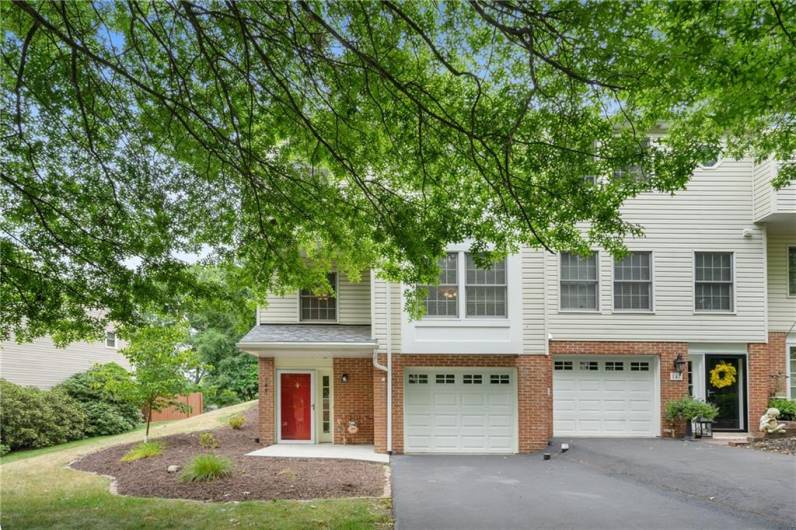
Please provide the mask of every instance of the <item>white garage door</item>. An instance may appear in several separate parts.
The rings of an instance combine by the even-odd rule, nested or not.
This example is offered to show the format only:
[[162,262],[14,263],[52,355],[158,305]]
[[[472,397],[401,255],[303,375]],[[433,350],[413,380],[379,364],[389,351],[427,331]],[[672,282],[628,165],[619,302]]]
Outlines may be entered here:
[[405,374],[404,421],[405,451],[412,453],[512,453],[517,451],[516,403],[517,399],[516,382],[516,373],[514,369],[455,368],[427,369],[408,369]]
[[655,377],[655,359],[646,357],[602,358],[559,358],[554,358],[553,395],[554,436],[621,436],[638,437],[657,436],[659,432]]

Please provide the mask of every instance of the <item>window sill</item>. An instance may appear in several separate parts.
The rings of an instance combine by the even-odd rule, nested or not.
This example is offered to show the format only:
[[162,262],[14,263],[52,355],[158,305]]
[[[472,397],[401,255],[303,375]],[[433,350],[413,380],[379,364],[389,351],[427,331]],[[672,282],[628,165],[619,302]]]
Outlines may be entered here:
[[430,328],[439,327],[470,327],[493,328],[507,328],[511,326],[510,320],[504,318],[497,318],[493,320],[487,319],[436,319],[413,321],[414,327],[426,327]]
[[709,315],[730,316],[737,316],[737,312],[733,311],[693,311],[693,315]]
[[338,320],[299,320],[298,323],[301,324],[314,324],[312,325],[321,324],[330,324],[328,325],[338,324]]
[[654,315],[656,312],[653,310],[622,310],[614,309],[610,314],[631,314],[650,315]]
[[565,314],[601,314],[601,311],[598,309],[559,309],[558,312]]

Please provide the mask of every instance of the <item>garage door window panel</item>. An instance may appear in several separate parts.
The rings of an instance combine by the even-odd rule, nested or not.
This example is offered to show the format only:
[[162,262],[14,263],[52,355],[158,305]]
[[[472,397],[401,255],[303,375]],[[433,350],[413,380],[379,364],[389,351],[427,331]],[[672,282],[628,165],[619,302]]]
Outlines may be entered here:
[[455,384],[455,374],[436,374],[435,381],[438,384]]
[[584,257],[573,253],[563,252],[561,256],[560,269],[560,291],[561,295],[560,308],[564,311],[595,311],[599,309],[598,296],[599,290],[597,256],[597,252],[593,252],[588,256]]

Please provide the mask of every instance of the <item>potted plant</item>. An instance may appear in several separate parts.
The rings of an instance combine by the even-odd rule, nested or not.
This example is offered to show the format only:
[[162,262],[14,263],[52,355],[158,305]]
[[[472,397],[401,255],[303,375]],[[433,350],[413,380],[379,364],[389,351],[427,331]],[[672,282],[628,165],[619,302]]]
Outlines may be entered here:
[[690,435],[691,421],[698,417],[712,422],[718,414],[719,410],[715,405],[688,396],[680,399],[668,401],[665,407],[665,417],[669,421],[673,428],[673,438],[679,432],[686,436]]

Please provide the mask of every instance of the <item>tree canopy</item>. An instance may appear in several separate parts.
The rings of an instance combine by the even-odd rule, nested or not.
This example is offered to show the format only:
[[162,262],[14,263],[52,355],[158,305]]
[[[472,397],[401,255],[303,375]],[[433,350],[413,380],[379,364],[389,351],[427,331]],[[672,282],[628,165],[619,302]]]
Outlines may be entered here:
[[[448,243],[470,239],[476,252],[508,253],[521,245],[582,251],[595,244],[615,253],[643,228],[623,221],[619,207],[628,198],[645,191],[674,192],[683,188],[699,162],[720,155],[793,160],[796,93],[796,4],[792,0],[672,2],[659,1],[346,1],[58,2],[17,0],[0,4],[3,109],[0,238],[2,266],[1,335],[28,338],[49,332],[64,341],[100,331],[106,320],[133,323],[147,307],[168,305],[177,295],[213,296],[215,284],[197,276],[178,256],[201,251],[208,261],[233,268],[237,279],[262,297],[268,289],[325,288],[325,272],[332,263],[354,276],[372,265],[406,284],[434,282],[437,258]],[[785,163],[776,184],[781,186],[794,176],[794,164]],[[666,135],[649,144],[647,134],[662,127]]]

